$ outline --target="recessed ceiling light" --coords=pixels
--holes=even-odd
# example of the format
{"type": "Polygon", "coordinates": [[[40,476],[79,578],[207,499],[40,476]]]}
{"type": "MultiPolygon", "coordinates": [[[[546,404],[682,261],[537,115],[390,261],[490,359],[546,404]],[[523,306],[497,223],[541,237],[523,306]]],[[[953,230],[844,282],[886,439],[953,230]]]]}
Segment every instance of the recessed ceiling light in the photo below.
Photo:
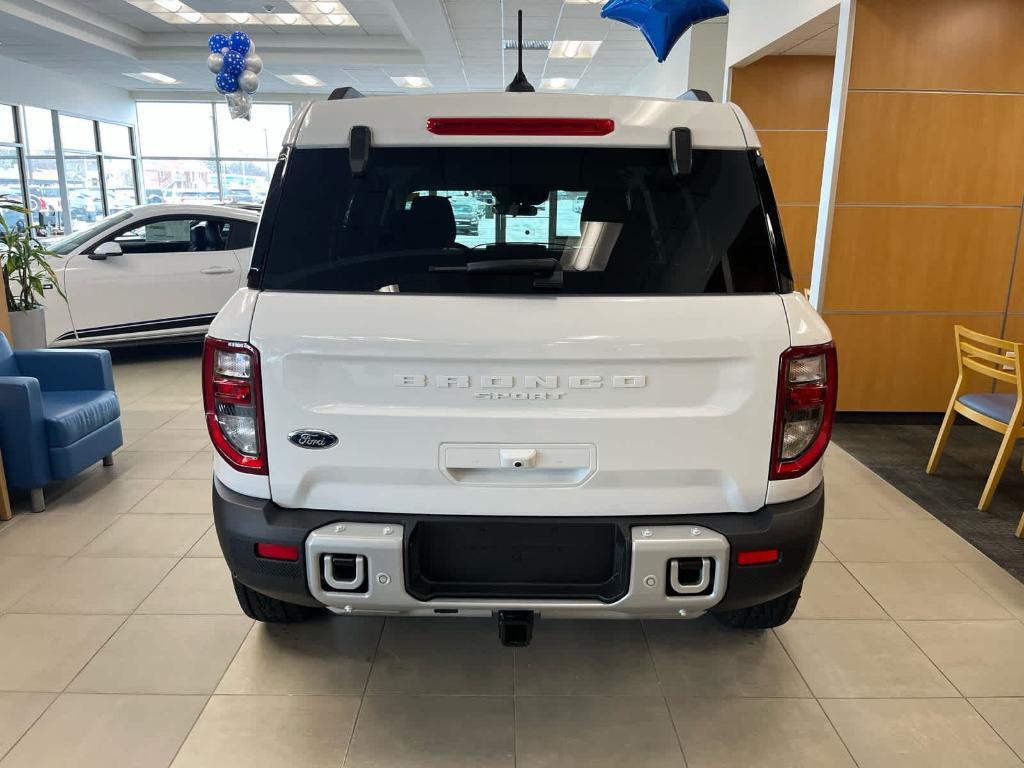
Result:
{"type": "Polygon", "coordinates": [[[323,82],[314,76],[307,74],[297,73],[288,75],[278,75],[279,79],[290,84],[309,87],[324,86],[323,82]]]}
{"type": "Polygon", "coordinates": [[[541,79],[541,88],[553,90],[566,90],[575,88],[579,81],[579,79],[559,77],[541,79]]]}
{"type": "Polygon", "coordinates": [[[235,23],[240,24],[244,24],[250,22],[252,17],[250,13],[244,12],[231,12],[227,14],[235,23]]]}
{"type": "MultiPolygon", "coordinates": [[[[523,40],[522,45],[523,51],[532,50],[548,50],[551,46],[551,41],[547,40],[523,40]]],[[[518,40],[514,39],[503,40],[503,50],[518,50],[519,46],[518,40]]]]}
{"type": "Polygon", "coordinates": [[[181,82],[174,78],[159,72],[140,72],[138,73],[122,73],[126,76],[146,82],[164,85],[177,84],[181,82]]]}
{"type": "Polygon", "coordinates": [[[327,16],[327,17],[331,24],[342,26],[359,26],[354,17],[348,14],[332,14],[327,16]]]}
{"type": "Polygon", "coordinates": [[[277,16],[284,24],[291,25],[295,24],[299,20],[299,15],[295,13],[278,13],[277,16]]]}
{"type": "Polygon", "coordinates": [[[184,3],[179,0],[156,0],[157,4],[169,12],[175,13],[182,9],[184,3]]]}
{"type": "Polygon", "coordinates": [[[186,21],[190,23],[198,23],[202,18],[202,14],[198,12],[192,11],[188,11],[177,14],[186,21]]]}
{"type": "Polygon", "coordinates": [[[418,89],[431,87],[431,83],[428,78],[420,76],[404,76],[398,77],[392,76],[391,79],[397,86],[418,89]]]}
{"type": "Polygon", "coordinates": [[[330,14],[334,12],[336,4],[332,2],[316,2],[315,4],[322,14],[330,14]]]}
{"type": "Polygon", "coordinates": [[[552,42],[550,53],[551,58],[560,58],[579,59],[592,58],[600,47],[602,41],[561,40],[557,40],[552,42]]]}

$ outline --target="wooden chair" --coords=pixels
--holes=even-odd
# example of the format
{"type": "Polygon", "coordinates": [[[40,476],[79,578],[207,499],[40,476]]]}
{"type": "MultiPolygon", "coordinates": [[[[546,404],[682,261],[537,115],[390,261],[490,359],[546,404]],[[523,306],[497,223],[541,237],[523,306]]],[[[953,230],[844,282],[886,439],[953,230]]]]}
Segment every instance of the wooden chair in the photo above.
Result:
{"type": "MultiPolygon", "coordinates": [[[[959,374],[927,467],[927,474],[935,473],[957,413],[1004,436],[978,506],[978,510],[987,510],[1017,440],[1024,436],[1024,381],[1020,367],[1024,345],[974,332],[962,326],[955,326],[955,336],[959,374]],[[967,392],[969,372],[977,373],[987,378],[1012,385],[1016,393],[967,392]]],[[[1024,536],[1024,514],[1015,532],[1018,537],[1024,536]]]]}

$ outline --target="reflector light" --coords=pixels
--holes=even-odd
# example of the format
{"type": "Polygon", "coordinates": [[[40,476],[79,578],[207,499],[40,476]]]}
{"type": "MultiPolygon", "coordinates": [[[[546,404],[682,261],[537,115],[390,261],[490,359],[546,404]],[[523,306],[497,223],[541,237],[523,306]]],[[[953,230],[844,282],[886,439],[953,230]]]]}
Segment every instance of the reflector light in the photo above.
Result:
{"type": "Polygon", "coordinates": [[[615,128],[614,120],[608,119],[578,118],[430,118],[427,122],[427,130],[435,135],[452,136],[475,135],[500,136],[604,136],[613,132],[615,128]]]}
{"type": "Polygon", "coordinates": [[[776,548],[772,549],[757,550],[738,552],[736,559],[737,565],[744,566],[757,565],[775,563],[779,561],[779,549],[776,548]]]}
{"type": "Polygon", "coordinates": [[[299,550],[298,546],[286,545],[267,543],[257,543],[256,548],[256,552],[257,556],[268,559],[294,562],[299,560],[299,550]]]}

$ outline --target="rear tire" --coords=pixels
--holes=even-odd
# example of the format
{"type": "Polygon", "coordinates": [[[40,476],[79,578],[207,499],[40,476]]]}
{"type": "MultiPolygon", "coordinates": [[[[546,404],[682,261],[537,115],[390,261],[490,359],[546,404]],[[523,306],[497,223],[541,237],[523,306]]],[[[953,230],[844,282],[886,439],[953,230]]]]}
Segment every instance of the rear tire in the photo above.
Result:
{"type": "Polygon", "coordinates": [[[234,587],[239,604],[244,613],[251,618],[258,621],[270,623],[295,623],[305,621],[322,613],[322,609],[289,603],[267,596],[255,591],[233,578],[234,587]]]}
{"type": "Polygon", "coordinates": [[[802,586],[802,582],[795,589],[769,601],[740,609],[720,612],[713,614],[720,623],[728,627],[742,629],[765,629],[777,627],[786,623],[792,616],[800,599],[802,586]]]}

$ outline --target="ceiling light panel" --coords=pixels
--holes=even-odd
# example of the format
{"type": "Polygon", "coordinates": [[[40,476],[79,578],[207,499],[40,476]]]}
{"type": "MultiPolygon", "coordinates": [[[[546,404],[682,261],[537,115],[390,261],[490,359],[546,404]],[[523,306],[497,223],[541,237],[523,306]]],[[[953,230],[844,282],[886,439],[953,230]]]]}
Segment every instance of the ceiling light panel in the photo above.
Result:
{"type": "Polygon", "coordinates": [[[416,89],[431,88],[432,84],[428,77],[421,76],[392,76],[391,80],[397,85],[404,88],[416,89]]]}
{"type": "Polygon", "coordinates": [[[311,87],[324,86],[323,82],[314,76],[302,73],[298,73],[287,75],[277,75],[277,77],[288,84],[307,87],[311,87]]]}
{"type": "Polygon", "coordinates": [[[229,0],[222,0],[218,3],[208,1],[202,4],[212,10],[204,12],[197,11],[184,0],[126,0],[132,5],[170,24],[183,25],[201,24],[228,27],[232,26],[265,25],[283,28],[309,26],[326,27],[358,27],[359,23],[342,2],[334,0],[294,0],[275,4],[274,12],[260,13],[240,12],[217,7],[217,5],[230,6],[229,0]]]}
{"type": "Polygon", "coordinates": [[[579,78],[572,78],[555,77],[551,78],[544,78],[541,82],[541,88],[545,90],[570,90],[575,88],[579,82],[579,78]]]}
{"type": "Polygon", "coordinates": [[[593,58],[601,46],[602,41],[596,40],[585,41],[583,40],[556,40],[551,43],[550,54],[551,58],[586,59],[593,58]]]}
{"type": "Polygon", "coordinates": [[[145,82],[162,85],[180,84],[180,81],[170,76],[157,72],[140,72],[138,73],[122,73],[126,76],[145,82]]]}

